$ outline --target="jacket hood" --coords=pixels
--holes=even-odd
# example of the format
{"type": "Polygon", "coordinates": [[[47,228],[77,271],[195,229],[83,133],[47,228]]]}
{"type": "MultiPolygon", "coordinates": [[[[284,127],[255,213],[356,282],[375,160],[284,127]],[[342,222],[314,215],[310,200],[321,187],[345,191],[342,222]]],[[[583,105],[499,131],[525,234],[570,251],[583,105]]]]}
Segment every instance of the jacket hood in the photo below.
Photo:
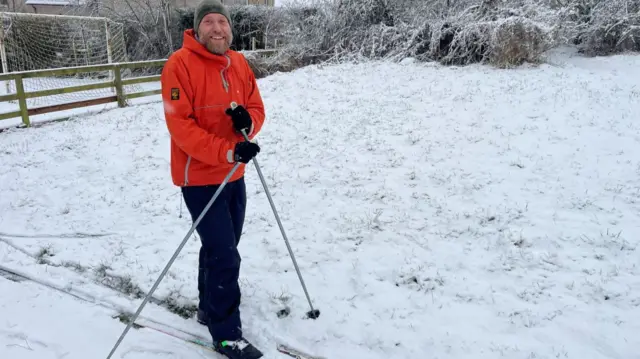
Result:
{"type": "Polygon", "coordinates": [[[220,55],[214,54],[208,51],[205,46],[200,43],[196,38],[195,30],[189,29],[184,31],[183,38],[183,43],[182,47],[188,50],[208,59],[213,60],[219,62],[224,65],[228,64],[227,63],[227,57],[230,57],[230,50],[227,50],[224,55],[220,55]]]}

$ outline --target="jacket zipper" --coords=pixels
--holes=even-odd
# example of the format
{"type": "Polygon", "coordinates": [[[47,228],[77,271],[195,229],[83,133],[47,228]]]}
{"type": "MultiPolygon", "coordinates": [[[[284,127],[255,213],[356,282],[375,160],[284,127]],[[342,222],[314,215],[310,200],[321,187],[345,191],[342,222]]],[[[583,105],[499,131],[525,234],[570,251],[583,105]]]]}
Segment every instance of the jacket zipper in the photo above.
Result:
{"type": "Polygon", "coordinates": [[[222,77],[223,86],[224,88],[227,93],[229,92],[229,85],[225,77],[225,72],[230,66],[230,59],[226,54],[225,56],[227,60],[227,66],[220,71],[221,79],[222,77]]]}
{"type": "MultiPolygon", "coordinates": [[[[220,73],[225,91],[225,92],[229,93],[229,83],[228,83],[226,78],[225,77],[225,71],[229,68],[231,64],[231,60],[229,56],[225,55],[225,56],[227,60],[227,66],[223,69],[222,69],[220,73]]],[[[228,150],[227,155],[227,159],[229,162],[233,162],[233,150],[228,150]]]]}
{"type": "Polygon", "coordinates": [[[185,164],[184,177],[184,186],[187,186],[188,184],[188,169],[192,158],[189,154],[187,161],[186,166],[185,164]]]}

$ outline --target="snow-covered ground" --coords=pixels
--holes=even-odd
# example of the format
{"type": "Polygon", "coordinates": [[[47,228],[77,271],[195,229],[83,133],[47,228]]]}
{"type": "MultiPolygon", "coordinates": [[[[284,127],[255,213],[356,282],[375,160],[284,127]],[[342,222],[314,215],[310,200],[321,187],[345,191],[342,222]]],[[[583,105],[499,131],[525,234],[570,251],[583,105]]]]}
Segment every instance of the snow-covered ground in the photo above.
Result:
{"type": "MultiPolygon", "coordinates": [[[[283,357],[274,350],[273,339],[280,339],[331,359],[448,358],[528,358],[640,359],[640,155],[640,55],[587,59],[564,52],[551,55],[547,64],[502,71],[483,66],[453,67],[412,63],[377,63],[304,68],[289,74],[277,74],[259,81],[269,116],[259,140],[263,150],[258,157],[315,306],[322,311],[317,321],[302,318],[309,308],[254,167],[247,166],[249,204],[244,236],[241,241],[243,302],[242,311],[246,335],[271,358],[283,357]],[[288,305],[291,315],[279,319],[275,313],[288,305]]],[[[92,304],[42,285],[0,278],[0,358],[105,358],[124,328],[112,306],[134,311],[141,301],[106,287],[111,286],[132,294],[147,292],[190,227],[190,219],[169,176],[169,140],[159,102],[104,112],[91,117],[0,133],[0,266],[95,300],[92,304]]],[[[116,358],[207,358],[213,354],[157,332],[143,329],[130,331],[116,354],[116,358]]],[[[170,298],[180,305],[195,306],[198,237],[190,240],[155,293],[158,302],[170,298]]],[[[208,334],[193,318],[185,320],[154,302],[147,305],[141,315],[204,335],[208,334]]]]}

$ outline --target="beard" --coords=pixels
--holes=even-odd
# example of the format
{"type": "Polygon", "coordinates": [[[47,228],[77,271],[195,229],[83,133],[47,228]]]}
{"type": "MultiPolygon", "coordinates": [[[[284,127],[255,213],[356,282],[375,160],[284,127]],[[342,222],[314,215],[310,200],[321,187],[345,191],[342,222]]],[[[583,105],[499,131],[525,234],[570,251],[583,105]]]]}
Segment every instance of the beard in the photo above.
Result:
{"type": "Polygon", "coordinates": [[[232,36],[225,37],[221,40],[214,40],[206,36],[199,34],[200,41],[206,48],[210,52],[218,55],[222,55],[229,49],[232,42],[232,36]]]}

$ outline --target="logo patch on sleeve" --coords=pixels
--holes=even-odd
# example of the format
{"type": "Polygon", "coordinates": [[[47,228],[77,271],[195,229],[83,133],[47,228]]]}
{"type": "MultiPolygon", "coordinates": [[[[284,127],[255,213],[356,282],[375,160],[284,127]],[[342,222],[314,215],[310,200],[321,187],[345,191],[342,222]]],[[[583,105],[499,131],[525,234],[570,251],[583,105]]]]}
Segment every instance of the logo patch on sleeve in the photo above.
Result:
{"type": "Polygon", "coordinates": [[[174,100],[179,100],[180,96],[180,92],[178,88],[172,88],[171,91],[171,99],[174,100]]]}

